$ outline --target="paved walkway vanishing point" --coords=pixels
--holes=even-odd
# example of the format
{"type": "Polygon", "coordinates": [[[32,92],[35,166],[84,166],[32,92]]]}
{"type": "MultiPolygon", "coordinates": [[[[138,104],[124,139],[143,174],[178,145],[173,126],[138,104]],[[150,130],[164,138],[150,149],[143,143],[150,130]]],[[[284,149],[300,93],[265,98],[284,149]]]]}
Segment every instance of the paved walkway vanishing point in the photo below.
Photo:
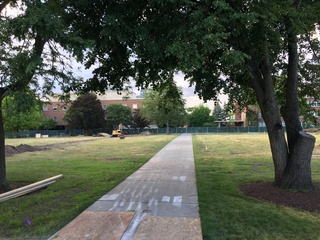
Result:
{"type": "Polygon", "coordinates": [[[95,240],[99,239],[108,240],[161,240],[201,240],[202,238],[199,214],[193,151],[192,140],[191,134],[182,134],[176,138],[161,150],[144,165],[134,173],[112,190],[102,197],[52,237],[49,239],[60,240],[77,240],[82,239],[89,240],[95,240]]]}

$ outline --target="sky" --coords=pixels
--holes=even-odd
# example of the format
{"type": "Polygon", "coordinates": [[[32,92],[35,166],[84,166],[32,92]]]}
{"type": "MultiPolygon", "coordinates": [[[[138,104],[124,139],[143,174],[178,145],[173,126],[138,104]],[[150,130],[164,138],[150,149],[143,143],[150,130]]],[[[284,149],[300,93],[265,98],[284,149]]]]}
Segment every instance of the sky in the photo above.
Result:
{"type": "MultiPolygon", "coordinates": [[[[195,87],[193,86],[189,87],[189,83],[188,82],[184,80],[184,75],[180,73],[181,74],[176,74],[174,78],[178,86],[182,87],[184,98],[186,101],[186,107],[195,107],[200,105],[201,104],[202,104],[208,107],[212,110],[213,110],[214,106],[214,101],[207,101],[205,104],[204,101],[200,99],[198,95],[194,93],[195,89],[195,87]]],[[[220,103],[220,105],[222,105],[228,101],[228,97],[225,95],[221,94],[219,97],[220,103]]]]}

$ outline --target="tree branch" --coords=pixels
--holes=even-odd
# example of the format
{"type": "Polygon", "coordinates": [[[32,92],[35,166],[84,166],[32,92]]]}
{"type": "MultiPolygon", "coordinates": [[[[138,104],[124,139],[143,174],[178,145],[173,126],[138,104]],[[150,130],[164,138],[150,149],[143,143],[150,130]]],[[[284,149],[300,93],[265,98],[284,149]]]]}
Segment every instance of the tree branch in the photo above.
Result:
{"type": "Polygon", "coordinates": [[[246,64],[248,65],[253,76],[252,81],[252,88],[255,90],[258,102],[260,106],[262,105],[265,94],[264,91],[262,75],[261,71],[257,62],[257,60],[254,53],[251,53],[251,58],[250,60],[246,60],[246,64]]]}

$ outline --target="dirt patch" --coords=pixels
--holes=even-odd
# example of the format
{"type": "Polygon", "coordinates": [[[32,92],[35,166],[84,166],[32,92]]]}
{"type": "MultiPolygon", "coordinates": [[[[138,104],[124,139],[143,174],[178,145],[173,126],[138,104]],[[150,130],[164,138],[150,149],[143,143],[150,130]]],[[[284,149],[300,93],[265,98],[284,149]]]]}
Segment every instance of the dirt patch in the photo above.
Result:
{"type": "Polygon", "coordinates": [[[11,156],[15,154],[18,154],[28,152],[32,152],[39,151],[48,150],[52,148],[58,148],[62,149],[67,145],[77,145],[78,143],[85,142],[101,140],[101,138],[96,138],[94,139],[78,141],[74,141],[62,143],[51,144],[39,146],[31,146],[26,144],[22,144],[18,146],[5,145],[5,152],[6,156],[11,156]]]}
{"type": "Polygon", "coordinates": [[[25,144],[21,144],[21,145],[14,147],[16,146],[6,145],[5,148],[5,155],[7,156],[11,156],[15,154],[18,154],[28,152],[40,151],[49,149],[49,147],[43,146],[32,146],[25,144]]]}
{"type": "Polygon", "coordinates": [[[110,137],[112,136],[106,133],[99,133],[98,132],[97,137],[110,137]]]}
{"type": "Polygon", "coordinates": [[[149,131],[145,131],[143,132],[142,132],[138,135],[143,136],[149,136],[154,134],[149,131]]]}
{"type": "Polygon", "coordinates": [[[255,183],[248,183],[240,186],[240,191],[246,195],[257,199],[267,201],[277,205],[281,205],[301,209],[306,211],[315,212],[320,212],[320,183],[314,183],[315,188],[315,192],[296,192],[276,187],[274,187],[272,183],[268,182],[257,182],[255,183]]]}
{"type": "Polygon", "coordinates": [[[106,161],[117,161],[122,160],[122,158],[116,157],[109,157],[111,158],[106,158],[106,161]]]}

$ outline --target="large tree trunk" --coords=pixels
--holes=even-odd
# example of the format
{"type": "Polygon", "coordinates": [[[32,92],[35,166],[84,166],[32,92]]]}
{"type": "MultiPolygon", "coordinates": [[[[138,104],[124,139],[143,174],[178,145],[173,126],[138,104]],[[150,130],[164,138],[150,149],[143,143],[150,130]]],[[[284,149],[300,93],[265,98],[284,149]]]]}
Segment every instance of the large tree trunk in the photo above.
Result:
{"type": "Polygon", "coordinates": [[[286,142],[279,109],[276,101],[271,69],[268,53],[267,43],[266,42],[264,53],[265,58],[259,65],[254,53],[248,62],[253,78],[252,84],[256,93],[257,99],[262,112],[263,118],[267,127],[274,166],[275,174],[274,185],[280,187],[301,190],[313,190],[311,178],[311,173],[310,162],[314,146],[315,138],[310,135],[303,132],[299,120],[299,108],[297,92],[297,49],[289,49],[289,55],[294,55],[289,58],[289,65],[288,82],[286,92],[286,105],[281,111],[285,121],[287,129],[287,134],[288,142],[286,142]]]}
{"type": "Polygon", "coordinates": [[[282,183],[280,187],[292,189],[313,191],[314,188],[311,177],[311,166],[310,164],[315,142],[315,137],[302,131],[301,130],[296,138],[294,143],[291,148],[287,162],[287,165],[284,173],[282,183]]]}
{"type": "MultiPolygon", "coordinates": [[[[0,191],[6,191],[10,190],[10,188],[7,182],[6,177],[6,170],[5,151],[5,137],[3,121],[2,112],[2,101],[4,93],[4,89],[2,87],[0,90],[0,191]]],[[[11,1],[9,0],[5,0],[0,2],[0,13],[11,1]]]]}
{"type": "Polygon", "coordinates": [[[269,61],[267,44],[265,45],[264,53],[266,57],[260,66],[255,54],[252,52],[251,59],[247,63],[251,71],[253,77],[252,86],[255,91],[257,99],[258,104],[260,107],[262,114],[264,120],[267,128],[269,140],[274,166],[275,177],[274,184],[279,186],[282,182],[282,178],[286,167],[286,163],[288,156],[287,146],[282,125],[279,111],[275,97],[275,93],[272,79],[271,68],[269,61]]]}
{"type": "Polygon", "coordinates": [[[292,20],[288,18],[285,21],[288,34],[288,70],[286,86],[286,104],[281,109],[281,113],[285,121],[286,125],[288,144],[288,153],[289,153],[286,167],[281,187],[308,190],[312,190],[314,189],[311,178],[311,166],[310,164],[315,142],[315,137],[302,131],[302,127],[299,118],[298,80],[298,66],[299,62],[298,55],[297,39],[295,31],[292,25],[292,20]]]}
{"type": "Polygon", "coordinates": [[[5,150],[5,136],[3,120],[2,111],[2,101],[4,93],[4,89],[0,89],[0,191],[6,191],[10,190],[9,184],[7,183],[6,174],[6,169],[5,150]]]}

